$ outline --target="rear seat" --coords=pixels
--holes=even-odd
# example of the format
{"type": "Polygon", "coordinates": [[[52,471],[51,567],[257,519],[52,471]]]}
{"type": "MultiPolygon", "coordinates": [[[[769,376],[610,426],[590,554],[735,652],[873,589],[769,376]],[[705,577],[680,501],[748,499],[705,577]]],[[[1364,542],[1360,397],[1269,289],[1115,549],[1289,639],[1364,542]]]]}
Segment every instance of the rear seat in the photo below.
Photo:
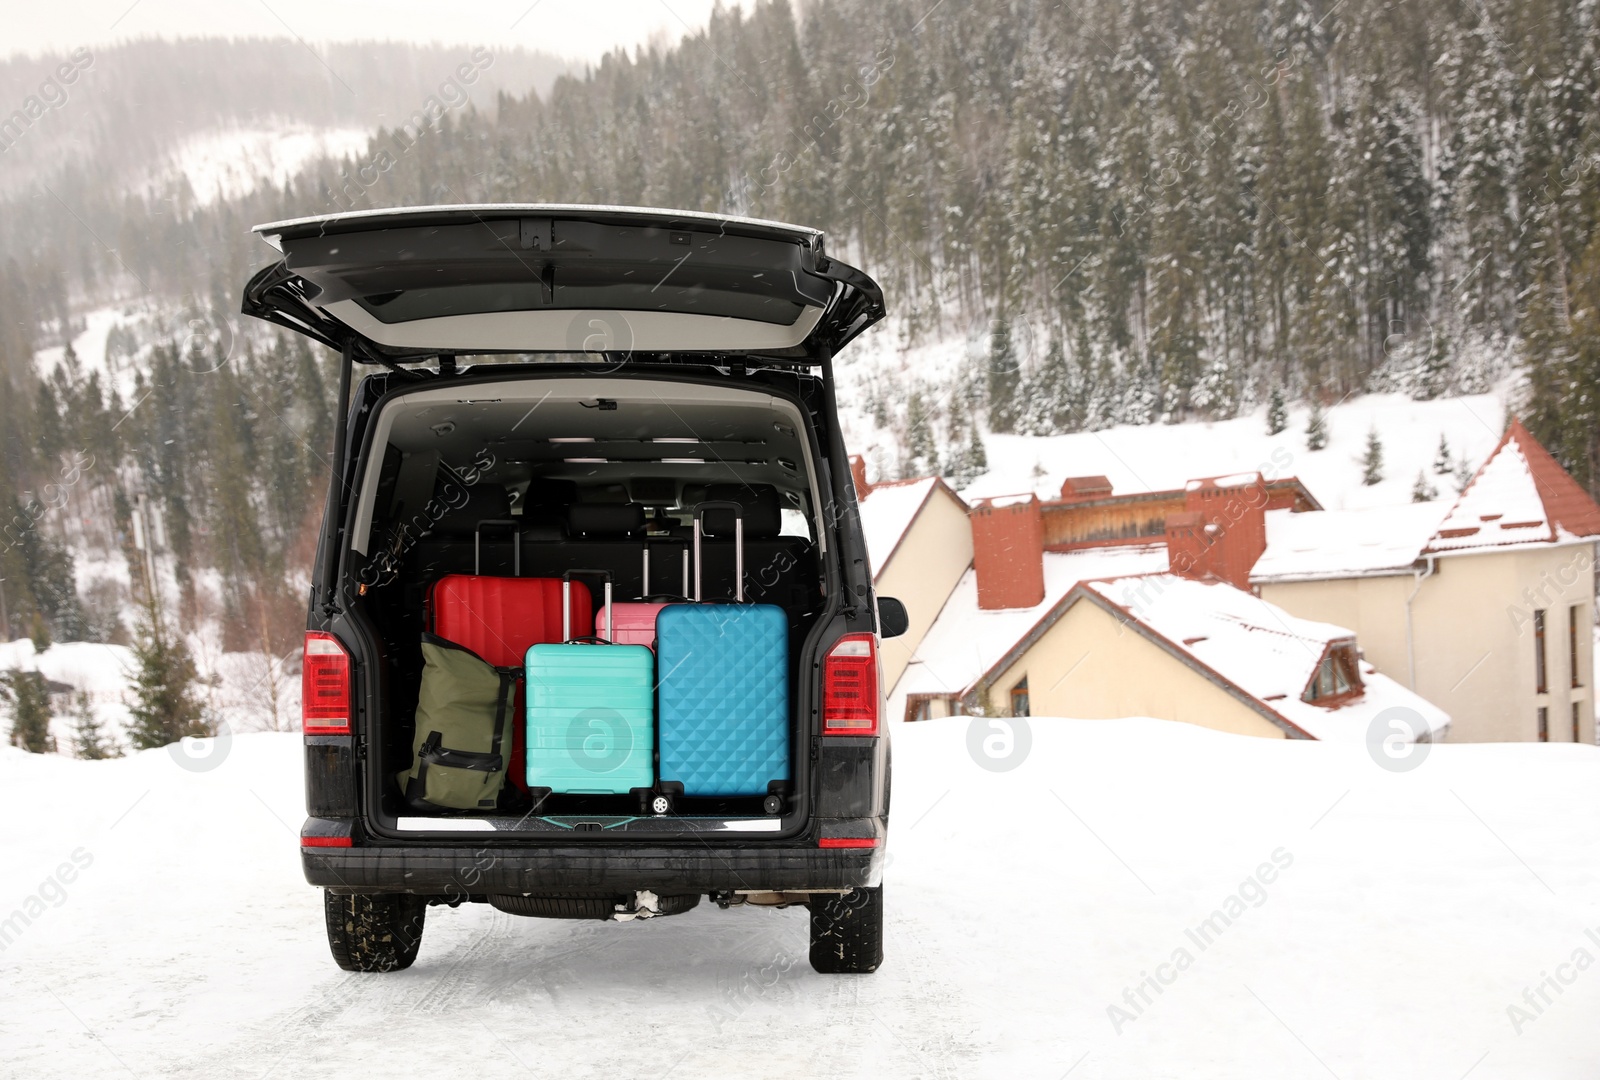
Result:
{"type": "Polygon", "coordinates": [[[549,542],[563,539],[566,534],[567,508],[577,500],[577,485],[571,481],[533,478],[523,495],[521,518],[523,526],[522,533],[525,542],[549,542]]]}
{"type": "Polygon", "coordinates": [[[406,559],[408,576],[416,575],[430,581],[444,574],[455,572],[474,573],[476,539],[485,522],[502,522],[501,526],[488,525],[481,538],[481,574],[513,574],[515,527],[511,524],[509,495],[503,486],[480,484],[467,489],[467,498],[460,507],[447,507],[428,533],[416,543],[406,559]]]}
{"type": "Polygon", "coordinates": [[[615,597],[628,600],[642,594],[642,554],[646,545],[644,508],[638,504],[596,503],[574,503],[566,509],[565,537],[557,541],[525,542],[522,555],[522,575],[558,577],[567,570],[604,570],[611,572],[615,597]]]}
{"type": "MultiPolygon", "coordinates": [[[[770,485],[712,484],[705,488],[705,501],[737,502],[742,508],[744,543],[744,584],[746,601],[778,604],[794,610],[807,610],[814,606],[817,569],[810,541],[802,537],[781,536],[781,503],[776,489],[770,485]]],[[[734,524],[731,514],[708,511],[704,524],[702,587],[705,600],[718,600],[734,597],[734,524]]]]}

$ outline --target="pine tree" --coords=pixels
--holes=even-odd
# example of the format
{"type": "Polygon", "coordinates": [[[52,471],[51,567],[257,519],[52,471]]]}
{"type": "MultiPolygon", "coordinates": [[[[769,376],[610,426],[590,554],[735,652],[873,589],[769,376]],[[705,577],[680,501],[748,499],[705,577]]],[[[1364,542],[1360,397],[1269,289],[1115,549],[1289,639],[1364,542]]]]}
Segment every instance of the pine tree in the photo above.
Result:
{"type": "Polygon", "coordinates": [[[36,671],[13,670],[0,674],[0,698],[9,703],[11,714],[11,744],[32,753],[55,752],[56,746],[50,728],[52,716],[47,685],[43,675],[36,671]]]}
{"type": "Polygon", "coordinates": [[[1362,461],[1363,470],[1362,483],[1368,486],[1375,485],[1383,480],[1383,449],[1375,426],[1370,428],[1362,461]]]}
{"type": "Polygon", "coordinates": [[[1452,457],[1445,433],[1441,433],[1439,444],[1433,467],[1434,473],[1438,475],[1447,475],[1451,473],[1454,467],[1452,463],[1452,457]]]}
{"type": "Polygon", "coordinates": [[[1046,354],[1024,396],[1028,434],[1051,435],[1075,430],[1080,422],[1074,415],[1073,388],[1073,375],[1061,342],[1057,339],[1052,339],[1046,354]]]}
{"type": "Polygon", "coordinates": [[[95,713],[89,695],[85,690],[74,693],[73,719],[74,723],[73,742],[73,753],[78,758],[86,760],[100,760],[121,756],[121,751],[105,730],[95,713]]]}
{"type": "Polygon", "coordinates": [[[1272,436],[1282,433],[1288,427],[1288,419],[1285,396],[1281,386],[1274,385],[1270,395],[1267,413],[1267,435],[1272,436]]]}
{"type": "Polygon", "coordinates": [[[958,490],[964,488],[988,469],[986,451],[978,424],[974,416],[965,423],[967,438],[966,444],[952,455],[953,460],[959,464],[959,468],[950,470],[952,485],[958,490]]]}
{"type": "Polygon", "coordinates": [[[1418,474],[1411,493],[1412,502],[1428,502],[1438,497],[1438,490],[1430,484],[1424,470],[1419,470],[1418,474]]]}
{"type": "Polygon", "coordinates": [[[52,646],[52,640],[48,623],[40,612],[34,611],[30,625],[29,636],[36,654],[45,652],[52,646]]]}
{"type": "Polygon", "coordinates": [[[1307,449],[1314,452],[1324,449],[1328,442],[1328,435],[1325,412],[1319,400],[1313,398],[1307,427],[1305,432],[1307,449]]]}
{"type": "Polygon", "coordinates": [[[1471,482],[1475,472],[1470,466],[1467,460],[1463,457],[1458,463],[1455,474],[1455,490],[1459,493],[1464,491],[1471,482]]]}
{"type": "Polygon", "coordinates": [[[1448,343],[1443,336],[1439,334],[1432,342],[1427,355],[1424,359],[1415,396],[1422,400],[1433,400],[1444,395],[1449,389],[1450,368],[1448,343]]]}
{"type": "Polygon", "coordinates": [[[147,604],[133,649],[137,669],[134,679],[135,702],[130,708],[129,738],[137,750],[168,745],[189,736],[204,737],[212,734],[203,706],[196,695],[197,671],[187,646],[180,637],[165,628],[162,619],[153,604],[147,604]]]}
{"type": "Polygon", "coordinates": [[[1002,319],[995,322],[986,364],[989,427],[993,432],[1010,433],[1016,431],[1019,409],[1020,368],[1008,323],[1002,319]]]}
{"type": "Polygon", "coordinates": [[[934,472],[937,467],[937,450],[929,411],[923,392],[918,388],[912,390],[907,407],[906,460],[902,468],[902,478],[920,477],[934,472]]]}

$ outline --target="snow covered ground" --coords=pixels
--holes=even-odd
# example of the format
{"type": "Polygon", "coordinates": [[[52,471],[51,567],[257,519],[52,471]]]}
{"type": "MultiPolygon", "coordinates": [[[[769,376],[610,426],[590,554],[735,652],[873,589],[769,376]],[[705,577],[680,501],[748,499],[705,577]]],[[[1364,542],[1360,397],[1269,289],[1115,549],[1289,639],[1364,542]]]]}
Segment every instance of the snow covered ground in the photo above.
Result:
{"type": "MultiPolygon", "coordinates": [[[[1336,403],[1327,410],[1328,445],[1317,452],[1305,448],[1309,401],[1289,402],[1287,429],[1276,435],[1267,435],[1265,403],[1232,420],[1119,426],[1058,436],[984,435],[989,469],[959,494],[972,499],[1034,491],[1054,499],[1067,476],[1105,475],[1119,494],[1181,488],[1188,479],[1260,470],[1269,480],[1297,475],[1327,510],[1409,503],[1419,469],[1444,500],[1455,497],[1458,480],[1433,471],[1441,434],[1447,439],[1453,463],[1474,470],[1485,460],[1503,433],[1517,385],[1508,377],[1490,393],[1417,401],[1398,393],[1360,395],[1336,403]],[[1369,432],[1377,431],[1383,452],[1382,482],[1363,484],[1363,456],[1369,432]]],[[[872,481],[893,479],[902,450],[897,432],[879,425],[869,405],[875,394],[887,401],[890,414],[899,413],[912,385],[920,386],[937,409],[986,343],[956,336],[901,350],[898,325],[892,319],[851,347],[839,365],[841,421],[849,448],[866,456],[872,481]]]]}
{"type": "Polygon", "coordinates": [[[196,201],[203,205],[222,198],[233,199],[252,190],[264,179],[279,187],[299,173],[307,164],[320,157],[340,158],[359,155],[366,150],[372,131],[359,127],[324,128],[303,124],[287,123],[271,126],[223,129],[197,134],[176,147],[164,172],[153,177],[148,185],[154,192],[182,177],[187,179],[196,201]]]}
{"type": "Polygon", "coordinates": [[[1296,475],[1325,508],[1338,510],[1408,503],[1419,469],[1444,499],[1455,497],[1455,477],[1435,474],[1432,468],[1442,433],[1457,463],[1464,458],[1474,471],[1498,443],[1508,418],[1501,394],[1486,394],[1417,402],[1401,394],[1374,394],[1352,399],[1327,410],[1329,443],[1322,451],[1307,451],[1304,431],[1309,413],[1304,402],[1289,407],[1289,428],[1277,435],[1266,434],[1265,409],[1232,420],[1209,423],[1122,425],[1101,431],[1047,437],[989,436],[987,446],[990,469],[961,494],[968,499],[1031,491],[1055,498],[1067,476],[1106,475],[1117,493],[1178,489],[1189,479],[1259,471],[1270,481],[1296,475]],[[1377,430],[1385,458],[1382,482],[1364,485],[1362,457],[1370,430],[1377,430]]]}
{"type": "Polygon", "coordinates": [[[0,1049],[8,1075],[92,1077],[610,1076],[1233,1077],[1314,1078],[1590,1078],[1600,1049],[1600,783],[1600,748],[1566,745],[1436,746],[1409,772],[1378,767],[1362,747],[1246,739],[1158,721],[1031,721],[1031,751],[1003,762],[969,754],[969,718],[898,726],[885,967],[872,977],[820,977],[806,966],[804,911],[698,909],[682,917],[625,925],[523,920],[485,908],[432,909],[419,961],[404,974],[342,974],[326,954],[318,893],[301,881],[295,835],[302,815],[298,736],[245,735],[184,766],[166,750],[100,763],[0,750],[0,817],[14,823],[1,873],[0,1049]]]}

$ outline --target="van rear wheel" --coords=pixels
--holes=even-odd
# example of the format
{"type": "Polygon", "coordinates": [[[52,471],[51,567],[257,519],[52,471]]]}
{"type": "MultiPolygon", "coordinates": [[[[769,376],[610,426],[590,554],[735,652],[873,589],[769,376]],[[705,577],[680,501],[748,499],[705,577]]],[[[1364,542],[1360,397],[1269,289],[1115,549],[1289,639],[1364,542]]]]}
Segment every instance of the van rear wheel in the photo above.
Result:
{"type": "Polygon", "coordinates": [[[382,972],[402,970],[411,966],[418,954],[426,915],[426,898],[407,894],[339,894],[325,890],[325,912],[328,941],[334,959],[342,970],[357,972],[382,972]]]}
{"type": "Polygon", "coordinates": [[[812,900],[808,905],[810,910],[810,963],[817,972],[825,974],[869,973],[878,969],[883,959],[883,890],[881,886],[855,889],[850,893],[812,900]]]}

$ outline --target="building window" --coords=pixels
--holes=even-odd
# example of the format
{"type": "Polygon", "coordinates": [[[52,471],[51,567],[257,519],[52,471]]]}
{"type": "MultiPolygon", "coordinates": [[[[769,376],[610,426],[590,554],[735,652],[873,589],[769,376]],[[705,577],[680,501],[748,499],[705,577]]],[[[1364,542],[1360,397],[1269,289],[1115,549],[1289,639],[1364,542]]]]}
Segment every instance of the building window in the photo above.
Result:
{"type": "Polygon", "coordinates": [[[1579,702],[1575,701],[1571,703],[1572,736],[1572,740],[1575,744],[1581,742],[1581,735],[1580,731],[1581,719],[1581,710],[1579,702]]]}
{"type": "Polygon", "coordinates": [[[1323,703],[1359,694],[1362,689],[1354,646],[1350,644],[1334,645],[1323,658],[1302,697],[1303,701],[1323,703]]]}
{"type": "Polygon", "coordinates": [[[1544,693],[1548,691],[1546,652],[1546,638],[1545,611],[1541,609],[1534,612],[1535,661],[1536,693],[1544,693]]]}
{"type": "Polygon", "coordinates": [[[1010,690],[1011,716],[1016,717],[1027,717],[1031,716],[1028,681],[1025,676],[1021,681],[1010,690]]]}
{"type": "Polygon", "coordinates": [[[931,698],[914,698],[908,701],[906,718],[907,722],[923,721],[931,718],[931,698]]]}
{"type": "Polygon", "coordinates": [[[1549,742],[1549,708],[1541,706],[1537,710],[1538,736],[1538,741],[1543,742],[1549,742]]]}
{"type": "Polygon", "coordinates": [[[1580,662],[1579,634],[1581,605],[1574,605],[1569,608],[1569,645],[1571,686],[1575,688],[1582,686],[1580,662]]]}

